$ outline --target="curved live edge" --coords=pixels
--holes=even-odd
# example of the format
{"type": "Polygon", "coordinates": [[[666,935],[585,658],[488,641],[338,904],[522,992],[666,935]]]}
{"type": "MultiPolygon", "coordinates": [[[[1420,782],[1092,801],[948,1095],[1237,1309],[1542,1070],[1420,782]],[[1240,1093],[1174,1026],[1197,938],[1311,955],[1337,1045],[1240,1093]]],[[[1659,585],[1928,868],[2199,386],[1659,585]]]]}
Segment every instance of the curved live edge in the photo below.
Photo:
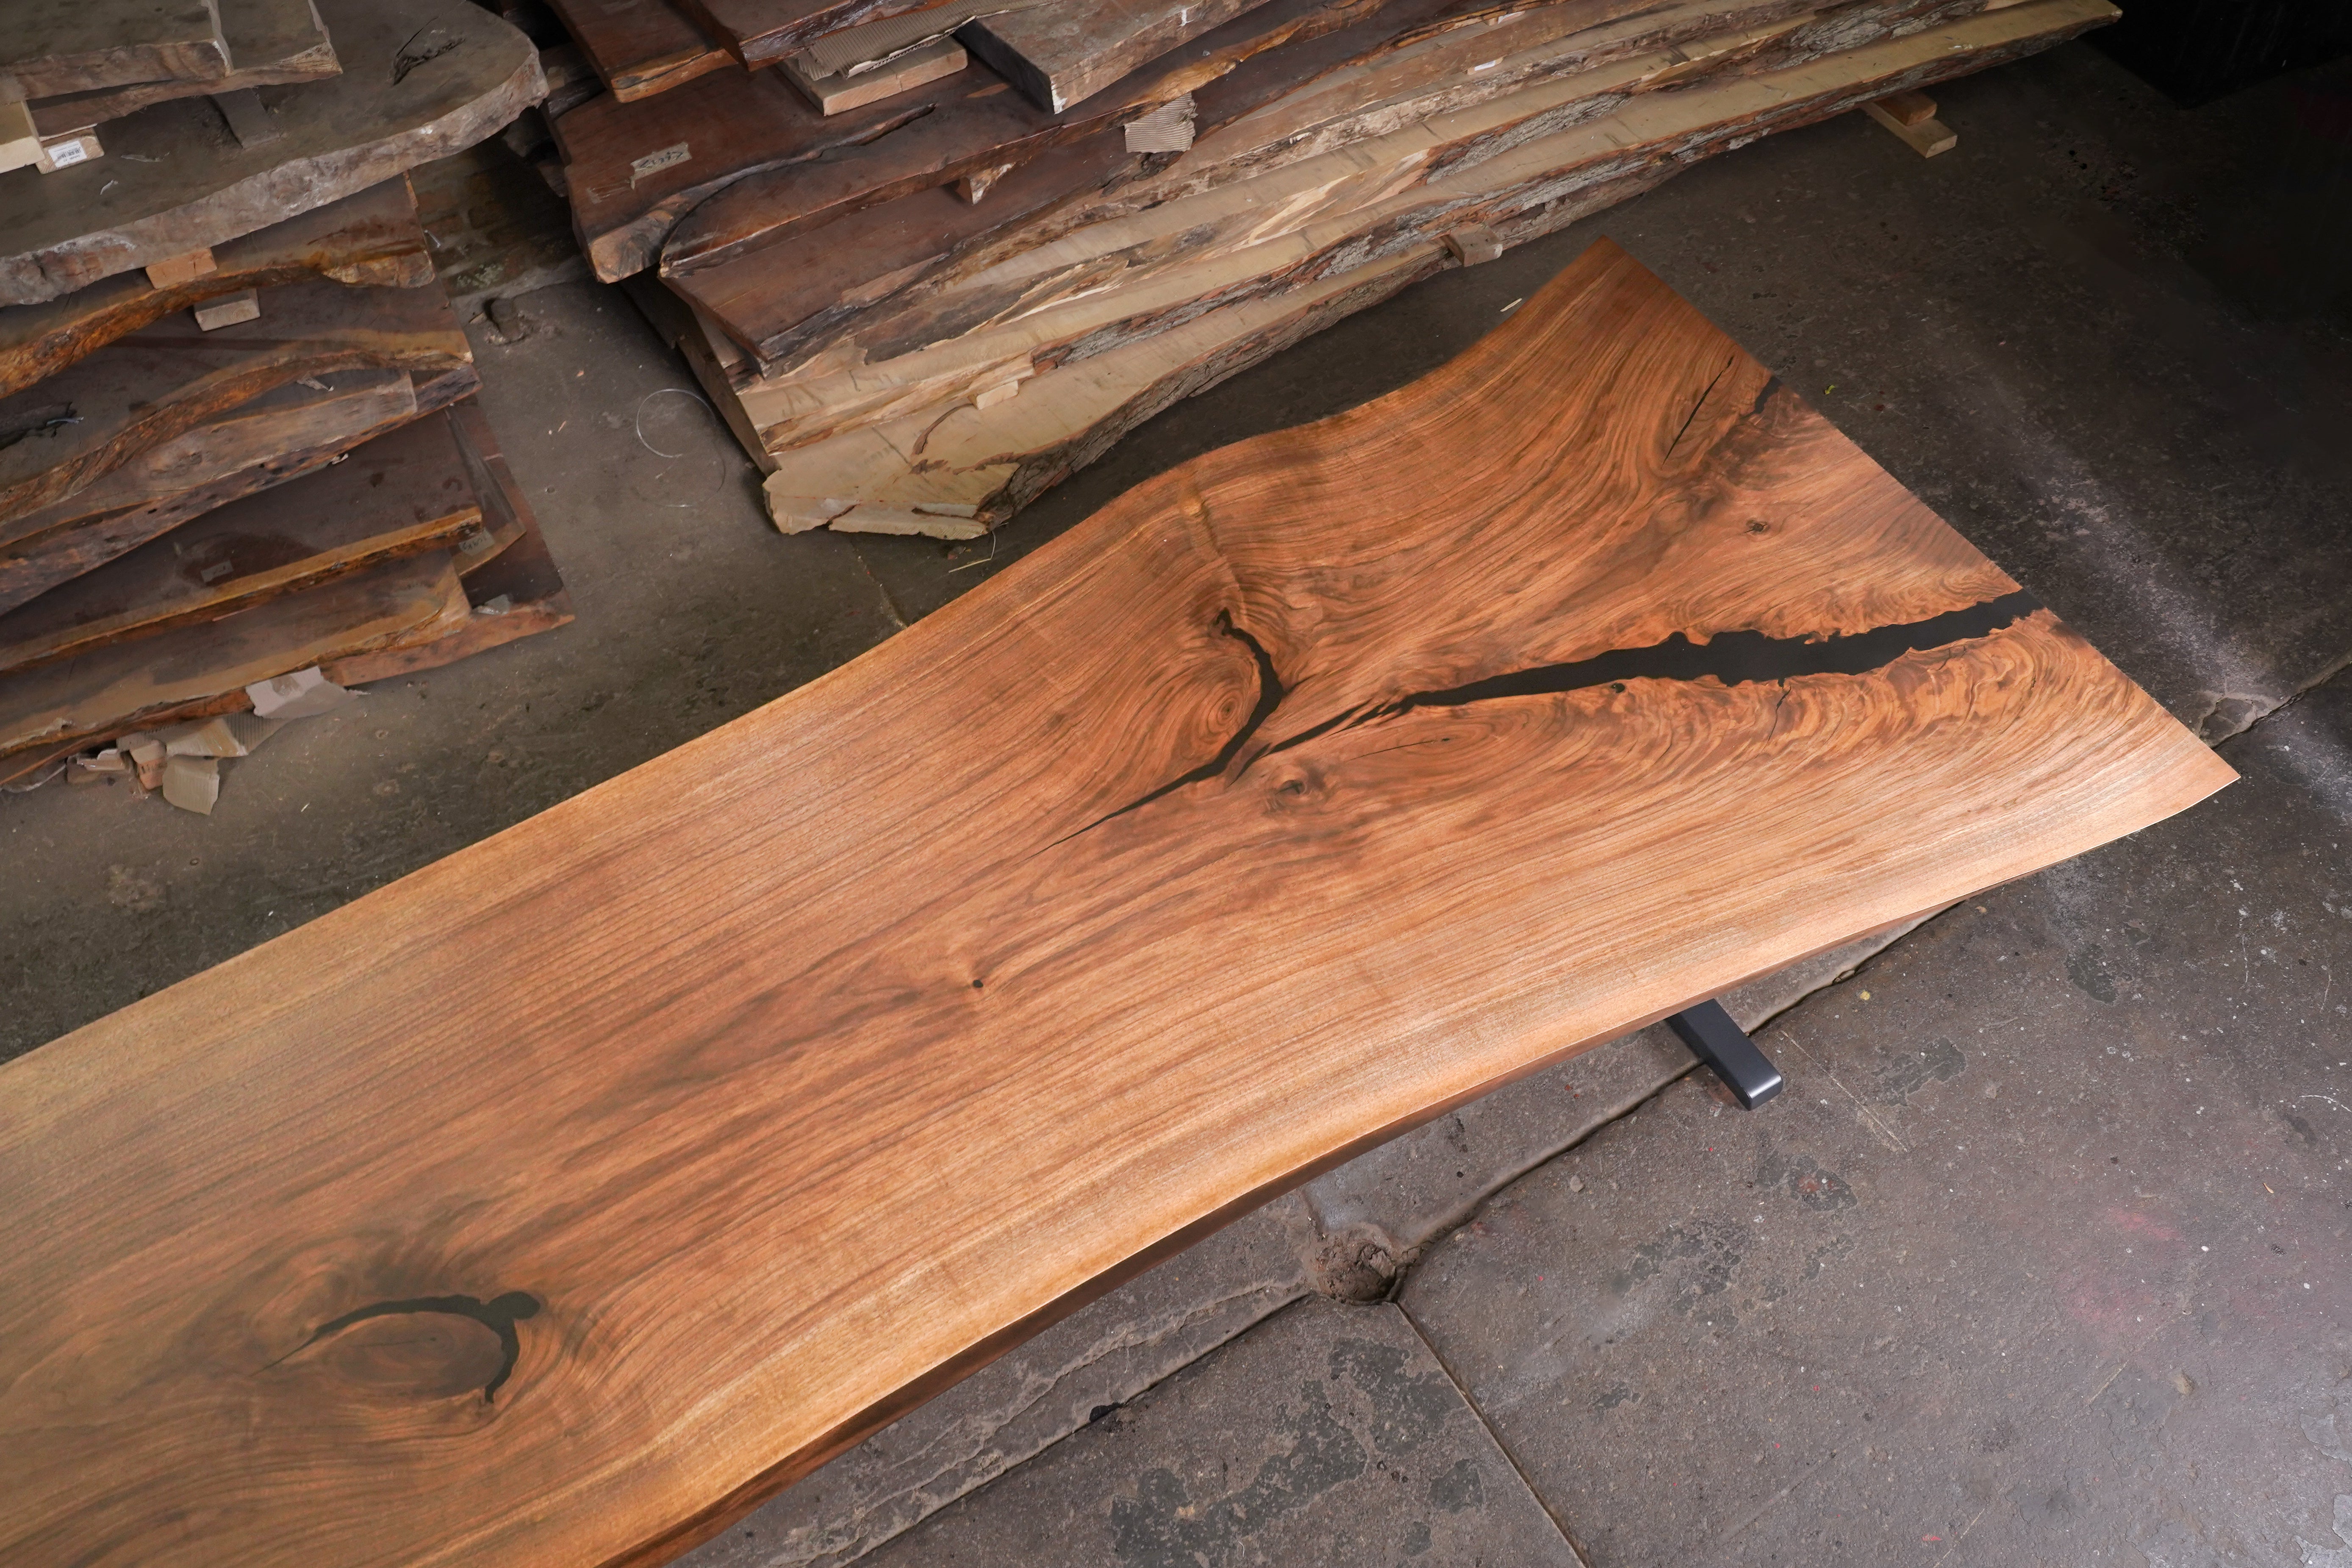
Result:
{"type": "Polygon", "coordinates": [[[2093,847],[2187,806],[2234,776],[2209,750],[1661,282],[1604,242],[1453,364],[1352,413],[1214,452],[1160,477],[870,654],[677,752],[0,1068],[0,1561],[37,1564],[600,1565],[657,1563],[1113,1282],[1307,1175],[1498,1084],[1794,960],[2093,847]]]}

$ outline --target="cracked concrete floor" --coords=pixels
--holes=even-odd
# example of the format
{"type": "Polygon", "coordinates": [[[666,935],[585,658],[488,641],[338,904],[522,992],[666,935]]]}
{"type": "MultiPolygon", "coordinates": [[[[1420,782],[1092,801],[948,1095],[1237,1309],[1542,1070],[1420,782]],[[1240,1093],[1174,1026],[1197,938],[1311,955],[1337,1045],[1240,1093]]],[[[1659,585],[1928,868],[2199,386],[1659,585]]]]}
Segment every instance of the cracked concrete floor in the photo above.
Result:
{"type": "Polygon", "coordinates": [[[525,339],[477,338],[488,410],[574,593],[573,626],[372,694],[231,765],[210,820],[88,789],[0,798],[1,1056],[19,1053],[702,732],[869,647],[1146,476],[1203,449],[1375,396],[1454,353],[1602,232],[1660,272],[2241,767],[2245,781],[2187,817],[1952,911],[1781,1016],[1766,1033],[1793,1087],[1757,1116],[1730,1111],[1654,1039],[1622,1042],[1248,1218],[827,1468],[695,1554],[700,1562],[1405,1563],[1664,1562],[2352,1565],[2352,1308],[2344,1165],[2352,1128],[2347,815],[2352,812],[2352,70],[2326,68],[2182,113],[2089,48],[2074,46],[1938,92],[1960,148],[1926,163],[1858,117],[1775,138],[1695,168],[1647,197],[1484,267],[1443,276],[1159,418],[982,546],[774,534],[758,513],[751,469],[617,292],[571,284],[524,300],[525,339]]]}

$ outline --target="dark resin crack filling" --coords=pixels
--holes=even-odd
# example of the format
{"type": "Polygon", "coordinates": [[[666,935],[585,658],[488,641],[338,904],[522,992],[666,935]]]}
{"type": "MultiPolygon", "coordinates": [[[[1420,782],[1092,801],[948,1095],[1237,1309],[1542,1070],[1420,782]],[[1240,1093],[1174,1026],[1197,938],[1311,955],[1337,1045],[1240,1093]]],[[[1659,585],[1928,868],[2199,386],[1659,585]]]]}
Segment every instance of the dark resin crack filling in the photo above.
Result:
{"type": "MultiPolygon", "coordinates": [[[[2043,607],[2021,590],[1924,620],[1822,638],[1775,637],[1755,631],[1720,633],[1700,645],[1679,632],[1646,647],[1616,649],[1581,660],[1531,668],[1448,689],[1421,692],[1343,712],[1251,756],[1238,770],[1237,778],[1263,757],[1279,753],[1335,731],[1424,708],[1456,707],[1495,699],[1563,693],[1639,679],[1694,681],[1712,675],[1725,686],[1780,681],[1809,675],[1874,673],[1909,653],[1931,650],[1990,635],[2043,607]]],[[[1258,700],[1250,716],[1215,757],[1075,832],[1057,844],[1148,805],[1184,786],[1222,776],[1289,693],[1264,646],[1221,611],[1214,629],[1246,645],[1257,663],[1258,700]]]]}

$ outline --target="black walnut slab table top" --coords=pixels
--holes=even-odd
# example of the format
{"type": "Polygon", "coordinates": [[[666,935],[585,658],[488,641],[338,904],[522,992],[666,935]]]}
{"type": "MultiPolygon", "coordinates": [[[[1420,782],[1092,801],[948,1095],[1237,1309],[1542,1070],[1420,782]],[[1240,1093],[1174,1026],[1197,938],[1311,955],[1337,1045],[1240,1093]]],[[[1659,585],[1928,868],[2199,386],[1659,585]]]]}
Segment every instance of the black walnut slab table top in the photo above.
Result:
{"type": "Polygon", "coordinates": [[[2230,768],[1726,336],[1615,247],[1601,243],[1449,366],[1350,413],[1210,453],[1138,487],[1057,541],[857,660],[655,762],[0,1068],[0,1560],[25,1564],[607,1564],[659,1563],[1010,1344],[1280,1189],[1495,1086],[1790,963],[2147,826],[2230,782],[2230,768]]]}

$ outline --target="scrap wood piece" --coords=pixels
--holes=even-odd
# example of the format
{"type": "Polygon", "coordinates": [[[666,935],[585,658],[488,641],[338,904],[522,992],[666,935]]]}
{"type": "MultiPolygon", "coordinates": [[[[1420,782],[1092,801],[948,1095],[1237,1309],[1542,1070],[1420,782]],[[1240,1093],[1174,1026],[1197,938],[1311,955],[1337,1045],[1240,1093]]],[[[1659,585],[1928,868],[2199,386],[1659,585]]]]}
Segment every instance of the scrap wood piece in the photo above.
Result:
{"type": "Polygon", "coordinates": [[[662,0],[550,0],[557,15],[599,79],[618,100],[631,101],[665,91],[709,72],[735,65],[732,58],[677,8],[662,0]]]}
{"type": "Polygon", "coordinates": [[[10,537],[0,541],[0,611],[24,603],[215,508],[334,462],[351,448],[474,392],[479,384],[470,365],[426,378],[395,371],[352,371],[278,388],[138,456],[77,495],[10,525],[10,537]]]}
{"type": "Polygon", "coordinates": [[[416,287],[433,280],[432,253],[404,175],[229,242],[136,272],[117,275],[52,300],[0,310],[0,395],[20,391],[110,342],[173,313],[245,289],[282,285],[314,277],[361,286],[416,287]]]}
{"type": "Polygon", "coordinates": [[[2229,783],[2230,768],[1664,284],[1603,245],[1446,368],[1352,413],[1213,452],[1155,479],[862,658],[695,742],[0,1068],[0,1170],[35,1202],[0,1213],[12,1332],[0,1342],[0,1419],[20,1475],[0,1498],[0,1543],[44,1562],[169,1541],[176,1562],[254,1568],[449,1558],[514,1563],[646,1563],[678,1551],[1092,1294],[1368,1142],[1748,978],[2144,827],[2229,783]]]}
{"type": "Polygon", "coordinates": [[[216,0],[222,37],[227,47],[230,64],[226,75],[205,79],[143,79],[100,89],[37,98],[29,106],[33,119],[46,134],[58,134],[114,120],[152,103],[181,98],[319,79],[334,75],[341,68],[331,41],[310,0],[216,0]]]}
{"type": "Polygon", "coordinates": [[[281,139],[260,150],[238,148],[209,104],[187,99],[151,105],[108,125],[105,163],[24,182],[0,182],[0,304],[43,301],[114,274],[229,240],[381,183],[419,163],[446,155],[494,132],[544,92],[537,52],[521,35],[478,6],[432,0],[320,0],[346,69],[270,100],[281,139]]]}
{"type": "Polygon", "coordinates": [[[738,374],[746,362],[739,348],[731,356],[722,355],[721,348],[733,346],[722,334],[707,327],[691,306],[649,273],[640,273],[624,280],[621,286],[660,336],[677,351],[747,457],[762,474],[772,472],[777,463],[762,444],[759,430],[748,416],[733,387],[738,374]]]}
{"type": "Polygon", "coordinates": [[[756,159],[735,162],[696,190],[689,214],[652,207],[626,219],[628,234],[605,235],[625,216],[619,212],[581,221],[583,244],[607,246],[599,276],[621,276],[651,259],[650,247],[659,248],[665,273],[720,263],[775,238],[857,208],[955,180],[971,172],[1025,161],[1048,149],[1138,119],[1265,53],[1337,29],[1363,16],[1366,0],[1274,0],[1164,56],[1078,110],[1053,116],[1004,86],[956,77],[831,121],[799,110],[811,124],[866,128],[859,137],[829,141],[824,158],[769,148],[756,159]]]}
{"type": "Polygon", "coordinates": [[[1061,0],[978,17],[957,31],[959,39],[1043,109],[1056,114],[1111,86],[1117,80],[1183,43],[1260,5],[1265,0],[1061,0]]]}
{"type": "Polygon", "coordinates": [[[352,450],[346,459],[207,512],[173,531],[0,616],[0,676],[174,626],[208,620],[390,560],[436,548],[450,551],[461,566],[493,556],[499,542],[485,523],[467,462],[446,412],[390,432],[352,450]]]}
{"type": "Polygon", "coordinates": [[[16,521],[85,488],[140,452],[271,389],[309,377],[361,368],[396,369],[433,374],[471,363],[470,348],[446,299],[429,289],[356,289],[321,279],[275,286],[268,291],[262,319],[207,331],[184,313],[164,317],[90,353],[41,382],[0,400],[0,538],[11,535],[16,521]]]}
{"type": "MultiPolygon", "coordinates": [[[[470,613],[460,582],[446,551],[411,556],[261,604],[224,620],[180,626],[0,677],[0,755],[121,731],[164,716],[193,717],[188,705],[223,701],[250,682],[372,649],[436,620],[455,625],[470,613]]],[[[244,705],[233,700],[218,712],[244,705]]]]}
{"type": "Polygon", "coordinates": [[[206,82],[226,77],[231,65],[219,17],[211,0],[14,0],[0,36],[0,78],[11,79],[20,96],[29,100],[159,79],[206,82]]]}
{"type": "Polygon", "coordinates": [[[1902,95],[1927,101],[1929,114],[1907,119],[1908,105],[1892,110],[1884,101],[1874,100],[1862,104],[1863,110],[1923,157],[1934,157],[1957,146],[1957,134],[1933,115],[1933,102],[1923,94],[1902,95]]]}
{"type": "Polygon", "coordinates": [[[777,68],[820,113],[828,117],[875,103],[962,71],[969,61],[964,47],[951,37],[940,37],[905,51],[882,65],[853,74],[824,72],[805,51],[787,57],[777,68]]]}
{"type": "Polygon", "coordinates": [[[933,11],[961,4],[967,0],[677,0],[683,9],[712,37],[721,41],[745,67],[770,66],[832,34],[915,13],[933,11]]]}

